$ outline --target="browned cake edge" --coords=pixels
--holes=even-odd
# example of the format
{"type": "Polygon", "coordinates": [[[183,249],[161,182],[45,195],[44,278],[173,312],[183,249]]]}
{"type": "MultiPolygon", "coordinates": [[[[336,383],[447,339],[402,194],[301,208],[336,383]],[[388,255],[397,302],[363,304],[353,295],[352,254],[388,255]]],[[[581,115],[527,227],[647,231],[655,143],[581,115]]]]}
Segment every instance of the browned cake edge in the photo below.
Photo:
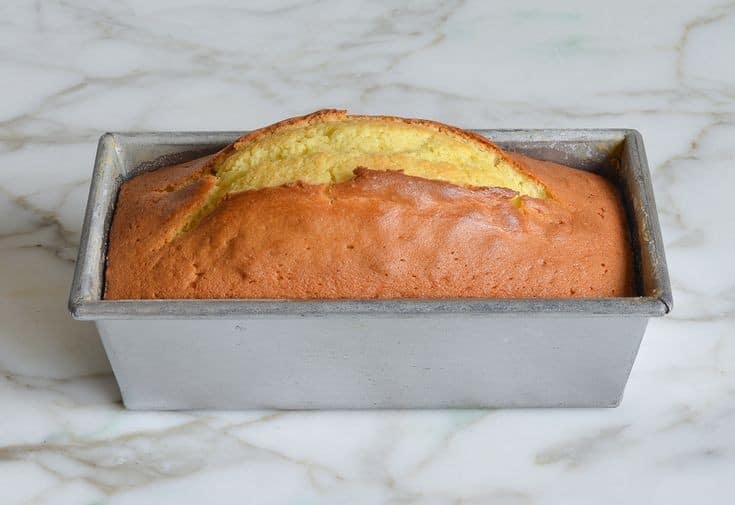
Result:
{"type": "Polygon", "coordinates": [[[179,237],[181,223],[201,205],[216,180],[211,171],[224,156],[278,129],[345,117],[344,110],[326,110],[290,119],[244,135],[214,155],[145,173],[122,184],[111,229],[106,270],[105,299],[184,298],[373,298],[626,296],[632,294],[632,263],[625,216],[616,188],[599,176],[562,166],[504,153],[484,137],[431,121],[378,116],[386,120],[420,124],[446,130],[498,151],[521,171],[545,185],[555,197],[543,201],[523,196],[520,209],[507,203],[509,190],[484,192],[480,200],[475,190],[439,181],[430,181],[397,173],[362,173],[356,180],[327,186],[298,184],[229,195],[200,225],[179,237]],[[400,270],[391,267],[405,247],[394,240],[403,227],[423,227],[434,234],[433,249],[420,247],[426,240],[413,244],[421,254],[406,254],[400,270]],[[332,258],[326,262],[318,255],[288,261],[289,255],[309,242],[332,258]],[[446,266],[442,251],[446,246],[464,257],[463,266],[446,266]],[[363,250],[347,249],[343,242],[363,242],[366,237],[383,245],[385,254],[367,244],[363,250]],[[449,243],[443,235],[459,235],[467,238],[449,243]],[[261,233],[253,232],[264,220],[270,228],[261,233]],[[477,222],[467,228],[467,215],[473,215],[477,222]],[[385,216],[399,216],[387,226],[385,216]],[[449,272],[440,278],[434,275],[436,270],[449,272]],[[472,272],[484,270],[482,280],[472,272]]]}

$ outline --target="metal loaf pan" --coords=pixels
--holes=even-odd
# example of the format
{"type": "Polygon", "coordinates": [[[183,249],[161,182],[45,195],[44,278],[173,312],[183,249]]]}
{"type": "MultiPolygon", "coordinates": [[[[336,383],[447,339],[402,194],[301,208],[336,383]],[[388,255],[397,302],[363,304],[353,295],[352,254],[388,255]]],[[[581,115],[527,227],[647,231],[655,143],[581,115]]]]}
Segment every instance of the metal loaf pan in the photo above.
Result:
{"type": "Polygon", "coordinates": [[[628,213],[636,262],[639,297],[600,299],[496,299],[299,301],[295,300],[177,300],[102,301],[107,235],[120,183],[142,171],[195,158],[221,148],[240,134],[235,132],[167,133],[109,133],[100,138],[69,305],[73,317],[96,322],[126,405],[130,409],[270,408],[287,409],[344,408],[605,407],[618,406],[649,318],[666,314],[673,305],[661,236],[642,139],[637,131],[624,129],[582,130],[478,130],[505,149],[599,173],[613,180],[621,190],[628,213]]]}

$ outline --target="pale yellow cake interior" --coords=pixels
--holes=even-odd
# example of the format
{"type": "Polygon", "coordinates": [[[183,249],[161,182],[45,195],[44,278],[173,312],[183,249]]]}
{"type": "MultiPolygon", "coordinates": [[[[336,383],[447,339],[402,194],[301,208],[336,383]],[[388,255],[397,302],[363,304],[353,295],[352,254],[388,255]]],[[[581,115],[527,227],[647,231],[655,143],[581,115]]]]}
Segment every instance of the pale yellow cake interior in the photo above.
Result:
{"type": "Polygon", "coordinates": [[[321,122],[309,125],[286,128],[264,135],[252,142],[247,142],[220,162],[214,169],[217,181],[204,206],[193,216],[186,229],[193,226],[214,209],[224,196],[230,193],[278,186],[299,181],[309,184],[323,184],[343,182],[354,177],[353,171],[357,166],[377,170],[400,170],[408,175],[443,181],[465,186],[510,188],[522,195],[538,198],[547,198],[544,186],[516,169],[500,152],[454,133],[425,125],[412,124],[367,117],[347,117],[346,119],[321,122]]]}

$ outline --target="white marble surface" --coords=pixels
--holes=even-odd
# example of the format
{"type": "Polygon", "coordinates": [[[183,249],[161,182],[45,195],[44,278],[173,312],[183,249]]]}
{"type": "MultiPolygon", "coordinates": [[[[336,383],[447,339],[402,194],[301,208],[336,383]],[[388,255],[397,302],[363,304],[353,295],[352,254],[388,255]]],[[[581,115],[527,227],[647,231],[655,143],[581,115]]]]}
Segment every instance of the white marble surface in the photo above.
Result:
{"type": "Polygon", "coordinates": [[[431,1],[409,3],[301,0],[237,2],[122,0],[101,2],[5,0],[0,6],[0,421],[0,503],[140,504],[233,503],[496,503],[507,504],[598,503],[725,504],[735,500],[735,220],[731,195],[735,178],[735,3],[701,2],[536,2],[431,1]],[[634,127],[645,135],[660,210],[676,301],[674,314],[650,323],[621,408],[610,410],[524,410],[520,411],[147,413],[125,411],[93,325],[71,321],[65,307],[96,140],[107,130],[244,130],[326,106],[346,107],[355,112],[424,116],[468,127],[634,127]]]}

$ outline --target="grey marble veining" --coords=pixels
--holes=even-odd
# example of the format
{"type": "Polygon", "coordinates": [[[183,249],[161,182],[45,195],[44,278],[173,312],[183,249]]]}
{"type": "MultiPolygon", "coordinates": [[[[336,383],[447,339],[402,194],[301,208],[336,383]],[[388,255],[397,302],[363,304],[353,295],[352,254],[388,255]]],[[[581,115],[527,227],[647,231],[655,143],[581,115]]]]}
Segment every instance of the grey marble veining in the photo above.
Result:
{"type": "Polygon", "coordinates": [[[84,1],[4,1],[0,7],[0,392],[0,504],[281,503],[667,503],[727,503],[735,494],[735,247],[735,217],[731,195],[735,180],[735,4],[715,1],[676,3],[626,1],[606,4],[434,1],[405,4],[349,1],[218,2],[84,1]],[[244,130],[325,106],[344,107],[356,112],[428,117],[470,128],[549,127],[631,127],[641,130],[646,140],[676,299],[675,312],[649,325],[621,407],[613,410],[357,412],[246,412],[146,413],[125,411],[93,326],[70,319],[65,307],[97,136],[109,130],[244,130]]]}

